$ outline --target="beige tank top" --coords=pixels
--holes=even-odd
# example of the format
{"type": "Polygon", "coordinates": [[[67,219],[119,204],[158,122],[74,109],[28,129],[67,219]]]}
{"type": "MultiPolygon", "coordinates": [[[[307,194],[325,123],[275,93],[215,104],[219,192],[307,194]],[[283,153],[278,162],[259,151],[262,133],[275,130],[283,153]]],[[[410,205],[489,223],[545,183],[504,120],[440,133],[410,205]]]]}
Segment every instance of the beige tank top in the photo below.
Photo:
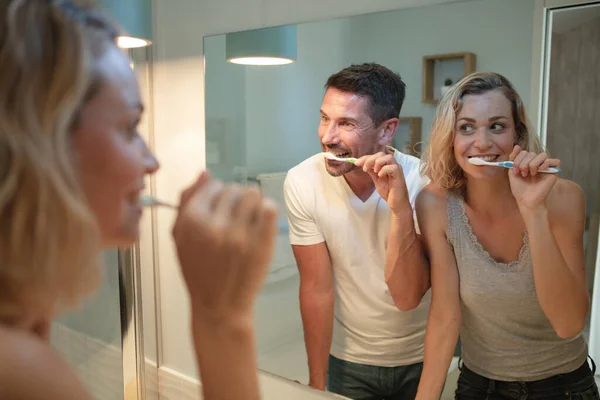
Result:
{"type": "Polygon", "coordinates": [[[587,344],[581,334],[571,339],[562,339],[555,332],[540,306],[536,293],[533,276],[532,262],[527,233],[523,239],[523,244],[517,260],[508,264],[496,262],[481,245],[473,233],[466,214],[464,201],[457,195],[447,195],[447,215],[448,219],[447,238],[454,251],[460,278],[460,292],[462,315],[462,325],[460,333],[463,363],[472,371],[490,379],[506,381],[533,381],[572,371],[580,367],[587,359],[587,344]]]}

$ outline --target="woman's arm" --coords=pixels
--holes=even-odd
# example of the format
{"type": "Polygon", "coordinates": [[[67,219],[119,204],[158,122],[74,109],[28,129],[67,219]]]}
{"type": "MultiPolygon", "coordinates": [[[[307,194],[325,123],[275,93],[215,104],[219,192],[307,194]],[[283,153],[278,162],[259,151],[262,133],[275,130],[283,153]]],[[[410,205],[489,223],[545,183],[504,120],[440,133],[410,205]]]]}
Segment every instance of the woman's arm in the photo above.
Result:
{"type": "Polygon", "coordinates": [[[198,181],[182,194],[178,215],[173,230],[181,270],[190,295],[192,318],[192,331],[202,385],[203,399],[208,400],[259,400],[260,396],[253,323],[255,301],[269,268],[277,229],[275,208],[273,203],[263,198],[258,190],[226,185],[212,179],[206,174],[202,174],[198,181]]]}
{"type": "Polygon", "coordinates": [[[447,222],[445,193],[431,183],[418,196],[416,206],[417,216],[426,248],[430,258],[432,299],[426,329],[424,366],[416,398],[420,400],[429,399],[439,400],[447,375],[448,370],[458,338],[462,321],[461,314],[459,292],[459,278],[454,253],[446,238],[446,228],[447,222]]]}
{"type": "Polygon", "coordinates": [[[253,321],[252,315],[235,315],[220,317],[215,319],[207,318],[204,312],[197,313],[192,311],[192,329],[194,346],[202,383],[203,398],[208,400],[217,399],[242,399],[257,400],[261,397],[257,373],[257,367],[253,321]]]}
{"type": "Polygon", "coordinates": [[[585,266],[583,246],[583,236],[585,220],[585,203],[583,191],[573,182],[566,180],[559,180],[556,174],[546,174],[537,172],[549,167],[560,167],[560,160],[548,158],[546,153],[538,154],[522,150],[517,144],[508,158],[515,163],[509,174],[511,190],[516,200],[529,236],[535,286],[539,303],[549,321],[558,335],[563,338],[574,337],[582,331],[589,308],[589,299],[585,279],[585,266]]]}
{"type": "Polygon", "coordinates": [[[543,310],[558,335],[563,338],[574,337],[583,330],[586,316],[589,310],[589,296],[586,285],[583,240],[585,220],[585,202],[583,192],[579,186],[573,182],[565,180],[559,180],[550,192],[545,205],[534,209],[521,209],[529,237],[535,285],[538,299],[543,310]]]}

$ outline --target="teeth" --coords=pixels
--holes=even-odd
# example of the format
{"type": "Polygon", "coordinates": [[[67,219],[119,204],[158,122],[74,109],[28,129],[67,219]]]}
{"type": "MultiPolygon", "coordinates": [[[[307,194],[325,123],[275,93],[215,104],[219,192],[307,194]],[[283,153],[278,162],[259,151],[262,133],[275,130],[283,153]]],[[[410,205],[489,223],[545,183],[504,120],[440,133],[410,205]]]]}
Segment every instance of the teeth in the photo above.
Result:
{"type": "Polygon", "coordinates": [[[497,156],[473,156],[474,158],[478,158],[488,162],[493,161],[495,160],[497,156]]]}

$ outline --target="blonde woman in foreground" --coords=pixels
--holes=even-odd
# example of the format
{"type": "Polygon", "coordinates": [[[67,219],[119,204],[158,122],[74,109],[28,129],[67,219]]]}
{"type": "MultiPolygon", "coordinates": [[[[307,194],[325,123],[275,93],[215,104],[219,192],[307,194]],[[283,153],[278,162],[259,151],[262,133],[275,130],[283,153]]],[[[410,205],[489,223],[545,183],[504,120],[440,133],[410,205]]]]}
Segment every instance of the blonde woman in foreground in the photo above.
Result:
{"type": "MultiPolygon", "coordinates": [[[[145,175],[154,173],[159,165],[136,130],[143,111],[137,82],[126,57],[115,44],[118,29],[89,1],[62,0],[0,0],[0,399],[42,399],[79,400],[92,399],[68,365],[49,346],[49,330],[52,319],[67,307],[75,306],[94,288],[99,272],[96,259],[102,248],[132,245],[137,238],[141,209],[139,205],[145,175]]],[[[182,195],[173,232],[184,278],[190,293],[193,334],[205,399],[259,399],[252,322],[253,301],[262,283],[272,251],[276,211],[254,191],[225,186],[203,174],[182,195]]]]}
{"type": "Polygon", "coordinates": [[[583,240],[585,205],[583,191],[574,183],[539,171],[561,163],[545,154],[538,138],[529,126],[522,101],[510,83],[503,76],[493,73],[476,73],[462,79],[441,99],[433,125],[429,146],[423,157],[425,173],[433,182],[420,193],[416,206],[419,223],[431,261],[432,301],[426,331],[424,368],[416,399],[439,399],[460,331],[463,361],[456,394],[457,399],[599,399],[598,392],[587,358],[587,345],[581,333],[589,306],[584,267],[583,240]],[[509,170],[491,166],[476,166],[469,163],[470,157],[479,157],[489,161],[513,161],[515,166],[509,170]]]}

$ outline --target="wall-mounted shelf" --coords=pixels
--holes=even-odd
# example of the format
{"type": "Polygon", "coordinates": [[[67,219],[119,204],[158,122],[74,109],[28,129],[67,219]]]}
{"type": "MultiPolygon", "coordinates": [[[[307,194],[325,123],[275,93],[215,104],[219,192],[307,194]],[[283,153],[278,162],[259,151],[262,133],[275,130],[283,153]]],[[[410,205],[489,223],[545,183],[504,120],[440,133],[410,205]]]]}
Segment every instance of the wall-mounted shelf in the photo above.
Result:
{"type": "Polygon", "coordinates": [[[399,129],[402,125],[407,124],[408,126],[408,141],[402,142],[401,138],[397,134],[394,140],[394,147],[403,153],[412,155],[419,156],[418,152],[416,150],[416,146],[421,142],[422,124],[422,117],[400,117],[399,120],[400,124],[399,129]]]}
{"type": "Polygon", "coordinates": [[[469,52],[462,52],[460,53],[437,54],[423,57],[422,86],[422,103],[437,104],[439,97],[438,89],[443,83],[446,78],[451,78],[455,84],[459,79],[476,71],[476,54],[469,52]]]}

